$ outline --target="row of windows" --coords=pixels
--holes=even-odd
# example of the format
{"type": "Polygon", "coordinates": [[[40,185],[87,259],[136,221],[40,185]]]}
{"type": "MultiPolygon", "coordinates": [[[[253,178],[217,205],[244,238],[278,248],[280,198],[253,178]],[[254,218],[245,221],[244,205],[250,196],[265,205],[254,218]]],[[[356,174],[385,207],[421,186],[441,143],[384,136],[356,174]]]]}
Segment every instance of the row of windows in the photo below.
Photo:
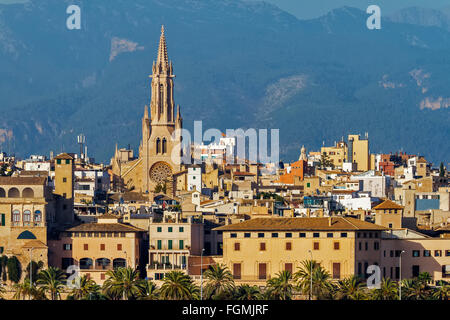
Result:
{"type": "MultiPolygon", "coordinates": [[[[68,251],[72,250],[72,244],[63,244],[63,250],[68,251]]],[[[99,248],[101,251],[105,251],[106,249],[106,244],[101,244],[100,243],[99,248]]],[[[116,250],[118,251],[122,251],[123,246],[121,245],[123,244],[116,244],[116,250]]],[[[83,250],[87,251],[88,249],[89,251],[89,244],[83,244],[83,250]]]]}
{"type": "MultiPolygon", "coordinates": [[[[257,274],[258,279],[262,280],[266,280],[268,275],[268,264],[266,263],[258,263],[257,266],[258,269],[257,274]]],[[[241,272],[243,263],[233,263],[233,268],[232,272],[234,280],[235,279],[241,279],[242,277],[241,272]]],[[[339,263],[333,263],[332,266],[332,275],[333,279],[340,279],[341,277],[341,263],[337,262],[339,263]]],[[[287,262],[289,263],[284,263],[284,270],[292,273],[294,272],[293,268],[294,264],[287,262]]]]}
{"type": "Polygon", "coordinates": [[[67,237],[109,237],[107,238],[116,237],[125,237],[127,233],[123,232],[69,232],[65,234],[67,234],[67,237]]]}
{"type": "MultiPolygon", "coordinates": [[[[389,256],[397,258],[400,257],[402,250],[390,250],[389,256]]],[[[432,255],[432,250],[423,250],[422,252],[422,256],[425,257],[431,257],[432,255]]],[[[421,255],[421,250],[412,250],[412,257],[420,257],[421,255]]],[[[444,256],[441,254],[443,254],[442,250],[434,250],[433,255],[434,253],[434,257],[440,257],[444,256]]],[[[450,250],[445,250],[445,255],[446,257],[450,257],[450,250]]],[[[386,249],[383,253],[384,257],[386,257],[386,249]]]]}
{"type": "MultiPolygon", "coordinates": [[[[309,233],[302,232],[298,233],[294,233],[286,232],[284,235],[285,238],[290,238],[297,237],[302,238],[311,237],[311,234],[309,233]]],[[[282,233],[275,232],[268,234],[261,232],[262,233],[257,233],[257,237],[260,238],[270,237],[273,238],[278,238],[283,235],[282,233]]],[[[347,238],[348,234],[347,232],[335,233],[330,232],[325,234],[327,238],[331,238],[340,236],[342,238],[347,238]]],[[[320,232],[311,233],[313,238],[318,238],[322,237],[320,232]]],[[[252,233],[248,232],[247,234],[247,232],[243,234],[244,239],[245,238],[250,238],[252,237],[252,233]]],[[[235,233],[231,233],[230,236],[232,238],[237,238],[239,234],[235,233]]]]}
{"type": "MultiPolygon", "coordinates": [[[[180,233],[184,232],[184,227],[179,227],[178,230],[180,233]]],[[[167,230],[169,232],[173,232],[173,227],[168,227],[167,230]]],[[[157,232],[162,232],[162,227],[157,227],[157,232]]]]}
{"type": "MultiPolygon", "coordinates": [[[[241,249],[241,243],[239,242],[235,242],[234,245],[234,251],[240,251],[241,249]]],[[[287,251],[291,251],[292,249],[292,242],[286,242],[285,245],[285,250],[287,251]]],[[[266,251],[266,243],[264,242],[260,242],[259,245],[259,250],[262,251],[266,251]]],[[[336,242],[333,242],[333,249],[336,250],[340,250],[340,244],[338,241],[334,241],[336,242]]],[[[318,242],[313,242],[313,250],[320,250],[320,243],[318,242]]]]}
{"type": "Polygon", "coordinates": [[[379,234],[376,232],[357,232],[357,235],[356,233],[357,238],[379,238],[379,234]]]}
{"type": "MultiPolygon", "coordinates": [[[[62,164],[63,160],[62,162],[63,159],[56,159],[56,163],[58,164],[62,164]]],[[[70,159],[64,159],[65,164],[70,164],[70,159]]]]}
{"type": "MultiPolygon", "coordinates": [[[[24,210],[22,216],[22,221],[26,223],[27,222],[31,222],[32,215],[30,210],[24,210]]],[[[12,222],[20,222],[21,220],[21,214],[19,210],[14,210],[12,213],[12,222]]],[[[42,213],[40,210],[36,210],[34,213],[33,217],[33,221],[36,222],[41,222],[42,220],[42,213]]],[[[2,220],[3,222],[3,217],[2,220]]]]}
{"type": "MultiPolygon", "coordinates": [[[[378,241],[374,241],[376,242],[373,242],[373,249],[375,250],[379,250],[380,248],[380,243],[378,241]]],[[[363,250],[363,242],[359,242],[358,245],[358,250],[361,251],[363,250]]],[[[369,244],[370,243],[366,242],[364,244],[364,250],[367,251],[369,250],[369,244]]]]}
{"type": "MultiPolygon", "coordinates": [[[[167,247],[165,248],[164,249],[168,249],[170,250],[175,249],[174,246],[174,240],[167,240],[167,247]]],[[[161,250],[163,250],[162,240],[157,240],[157,244],[156,249],[161,250]]],[[[178,249],[180,250],[184,249],[184,240],[179,240],[178,243],[178,249]]]]}

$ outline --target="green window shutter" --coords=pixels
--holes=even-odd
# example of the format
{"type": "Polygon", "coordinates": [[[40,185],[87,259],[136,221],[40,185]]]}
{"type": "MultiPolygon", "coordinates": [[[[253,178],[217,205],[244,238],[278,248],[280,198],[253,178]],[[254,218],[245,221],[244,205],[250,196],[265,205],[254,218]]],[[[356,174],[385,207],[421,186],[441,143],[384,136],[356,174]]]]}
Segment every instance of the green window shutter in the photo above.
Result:
{"type": "Polygon", "coordinates": [[[168,232],[172,232],[173,230],[173,228],[172,227],[168,227],[168,232]]]}
{"type": "Polygon", "coordinates": [[[0,253],[1,255],[4,251],[4,247],[0,247],[0,253]]]}
{"type": "Polygon", "coordinates": [[[68,159],[66,159],[65,163],[68,164],[70,164],[70,160],[68,159]]]}
{"type": "Polygon", "coordinates": [[[184,241],[183,240],[179,240],[179,248],[180,250],[184,248],[184,241]]]}
{"type": "Polygon", "coordinates": [[[5,214],[1,214],[1,225],[0,223],[1,226],[5,226],[5,214]]]}
{"type": "Polygon", "coordinates": [[[162,249],[162,241],[161,240],[157,240],[157,248],[158,250],[162,249]]]}
{"type": "Polygon", "coordinates": [[[184,227],[179,227],[179,232],[184,232],[184,227]]]}
{"type": "Polygon", "coordinates": [[[57,164],[61,164],[61,159],[57,159],[57,164]]]}
{"type": "Polygon", "coordinates": [[[162,227],[157,227],[157,232],[162,232],[162,227]]]}
{"type": "Polygon", "coordinates": [[[172,240],[168,240],[168,248],[169,250],[172,249],[172,240]]]}

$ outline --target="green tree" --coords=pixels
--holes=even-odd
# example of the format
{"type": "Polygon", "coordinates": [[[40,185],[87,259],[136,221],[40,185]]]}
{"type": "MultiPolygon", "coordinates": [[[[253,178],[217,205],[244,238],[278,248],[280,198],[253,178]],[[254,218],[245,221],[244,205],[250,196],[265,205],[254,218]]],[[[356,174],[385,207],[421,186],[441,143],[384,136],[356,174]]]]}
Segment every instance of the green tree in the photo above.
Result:
{"type": "Polygon", "coordinates": [[[359,277],[354,275],[348,278],[338,281],[338,282],[335,294],[338,300],[364,300],[366,296],[364,290],[365,285],[363,281],[359,277]]]}
{"type": "Polygon", "coordinates": [[[320,168],[325,169],[323,168],[330,167],[335,168],[333,162],[325,152],[324,151],[321,155],[320,161],[319,162],[320,168]]]}
{"type": "Polygon", "coordinates": [[[440,163],[439,176],[441,177],[445,177],[445,170],[444,163],[442,162],[440,163]]]}
{"type": "Polygon", "coordinates": [[[143,279],[143,283],[141,289],[142,290],[140,294],[139,300],[158,300],[159,290],[158,290],[156,285],[151,281],[144,281],[143,279]]]}
{"type": "Polygon", "coordinates": [[[4,287],[0,285],[0,300],[1,300],[5,299],[3,298],[3,294],[7,293],[6,292],[5,288],[4,287]]]}
{"type": "Polygon", "coordinates": [[[12,299],[19,300],[31,299],[34,300],[44,300],[46,299],[45,294],[45,292],[41,289],[33,285],[30,285],[30,282],[28,278],[27,278],[21,283],[14,284],[13,288],[15,292],[12,299]]]}
{"type": "Polygon", "coordinates": [[[397,300],[398,298],[398,287],[397,283],[388,278],[383,278],[379,288],[377,289],[373,289],[371,293],[371,298],[375,300],[397,300]]]}
{"type": "Polygon", "coordinates": [[[234,289],[234,282],[233,277],[231,273],[227,267],[223,264],[216,264],[211,266],[204,272],[204,277],[206,281],[205,290],[205,294],[206,298],[213,299],[217,299],[221,300],[227,297],[231,296],[234,289]]]}
{"type": "Polygon", "coordinates": [[[442,284],[436,288],[435,289],[432,294],[432,295],[435,299],[442,300],[446,300],[446,301],[450,300],[450,285],[446,284],[442,284]]]}
{"type": "Polygon", "coordinates": [[[68,297],[69,300],[98,300],[101,294],[100,290],[101,288],[100,286],[96,284],[94,280],[90,279],[85,275],[83,275],[80,279],[79,285],[80,286],[73,289],[68,297]]]}
{"type": "Polygon", "coordinates": [[[21,266],[19,261],[16,256],[11,256],[13,257],[8,258],[7,265],[8,273],[8,277],[12,282],[17,283],[20,281],[21,277],[21,266]]]}
{"type": "Polygon", "coordinates": [[[109,270],[106,274],[108,278],[103,285],[103,291],[110,297],[114,299],[125,299],[123,300],[137,299],[140,295],[143,289],[143,281],[139,277],[139,271],[131,268],[131,267],[121,267],[114,270],[109,270]]]}
{"type": "Polygon", "coordinates": [[[163,280],[163,284],[160,290],[160,297],[165,300],[192,300],[196,298],[196,289],[190,277],[182,272],[178,271],[173,271],[166,274],[163,280]]]}
{"type": "Polygon", "coordinates": [[[330,275],[320,264],[313,260],[305,260],[301,262],[301,266],[298,271],[294,274],[294,278],[297,283],[299,291],[305,294],[311,295],[311,276],[312,278],[312,293],[318,300],[323,299],[330,295],[331,291],[333,288],[330,282],[330,275]]]}
{"type": "Polygon", "coordinates": [[[259,300],[263,297],[258,286],[251,286],[247,284],[243,284],[245,285],[241,285],[236,288],[235,289],[234,295],[234,299],[241,300],[259,300]]]}
{"type": "Polygon", "coordinates": [[[58,268],[50,267],[48,269],[40,271],[37,282],[38,287],[42,289],[46,293],[50,293],[50,300],[56,300],[60,297],[60,293],[64,287],[63,282],[66,277],[63,271],[58,268]]]}
{"type": "Polygon", "coordinates": [[[0,261],[1,271],[1,278],[3,282],[6,282],[7,280],[7,265],[8,257],[4,255],[0,257],[0,261]]]}
{"type": "Polygon", "coordinates": [[[30,279],[30,265],[31,263],[32,279],[33,283],[35,283],[37,279],[39,271],[44,265],[42,261],[40,261],[37,263],[34,261],[33,261],[29,263],[28,264],[26,268],[26,278],[30,279]]]}
{"type": "Polygon", "coordinates": [[[269,279],[267,282],[267,289],[272,298],[279,300],[291,300],[292,298],[294,284],[293,286],[293,277],[291,272],[285,270],[276,274],[274,278],[269,279]]]}

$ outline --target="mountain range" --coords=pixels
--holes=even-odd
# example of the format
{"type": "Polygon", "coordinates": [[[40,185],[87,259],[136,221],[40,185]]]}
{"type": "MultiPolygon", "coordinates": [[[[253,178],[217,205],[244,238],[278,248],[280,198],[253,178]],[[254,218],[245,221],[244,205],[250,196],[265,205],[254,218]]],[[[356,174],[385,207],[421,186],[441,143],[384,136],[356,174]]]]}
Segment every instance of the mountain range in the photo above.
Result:
{"type": "Polygon", "coordinates": [[[262,2],[234,0],[114,0],[104,1],[32,0],[28,2],[0,6],[0,148],[24,158],[31,154],[47,154],[51,151],[77,152],[76,137],[80,132],[85,134],[90,155],[101,161],[108,161],[113,155],[115,142],[124,147],[129,144],[137,151],[139,143],[144,105],[149,105],[151,67],[156,55],[161,25],[165,26],[169,58],[174,63],[175,83],[175,102],[180,104],[185,128],[192,129],[194,120],[203,120],[203,129],[280,128],[280,158],[285,161],[297,159],[303,144],[309,150],[318,150],[323,144],[330,145],[345,135],[369,132],[371,152],[403,151],[423,155],[436,164],[450,160],[449,136],[450,130],[450,14],[444,10],[407,8],[382,19],[382,30],[369,30],[366,26],[368,14],[356,8],[342,7],[316,19],[302,21],[273,5],[262,2]],[[77,4],[81,9],[81,30],[70,30],[66,28],[67,6],[77,4]]]}

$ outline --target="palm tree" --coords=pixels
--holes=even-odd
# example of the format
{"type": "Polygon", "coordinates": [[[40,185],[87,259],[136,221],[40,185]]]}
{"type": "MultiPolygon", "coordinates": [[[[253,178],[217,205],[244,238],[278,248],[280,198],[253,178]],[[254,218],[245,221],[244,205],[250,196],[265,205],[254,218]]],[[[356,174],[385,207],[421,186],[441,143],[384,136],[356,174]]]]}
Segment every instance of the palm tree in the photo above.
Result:
{"type": "Polygon", "coordinates": [[[374,289],[372,292],[371,297],[375,300],[394,300],[398,299],[398,287],[397,283],[388,278],[383,278],[379,289],[374,289]]]}
{"type": "Polygon", "coordinates": [[[272,297],[278,300],[291,300],[293,292],[293,279],[291,271],[284,270],[276,274],[274,278],[269,279],[267,282],[267,287],[272,297]]]}
{"type": "Polygon", "coordinates": [[[158,298],[158,290],[155,284],[151,281],[143,281],[141,294],[140,295],[139,300],[157,300],[158,298]]]}
{"type": "Polygon", "coordinates": [[[13,299],[18,300],[32,299],[33,300],[44,300],[46,299],[44,290],[41,288],[36,288],[35,286],[31,286],[30,283],[29,279],[25,279],[22,283],[15,284],[14,283],[13,288],[15,292],[13,296],[13,299]]]}
{"type": "Polygon", "coordinates": [[[432,294],[433,298],[440,300],[450,300],[450,285],[446,284],[442,284],[442,285],[436,288],[432,294]]]}
{"type": "Polygon", "coordinates": [[[108,296],[114,299],[118,299],[122,298],[124,300],[134,299],[140,296],[140,294],[143,290],[143,282],[139,278],[139,271],[131,268],[132,267],[120,267],[114,270],[109,270],[106,274],[108,278],[103,285],[103,290],[106,294],[108,296]]]}
{"type": "Polygon", "coordinates": [[[427,287],[425,282],[423,282],[427,280],[411,279],[406,279],[401,282],[402,288],[402,299],[404,295],[404,297],[409,300],[424,300],[428,298],[427,290],[428,292],[427,287]]]}
{"type": "Polygon", "coordinates": [[[160,290],[160,296],[162,299],[173,300],[190,300],[196,298],[198,288],[193,284],[191,278],[186,274],[182,272],[178,271],[173,271],[166,274],[163,280],[164,282],[160,290]]]}
{"type": "Polygon", "coordinates": [[[66,277],[62,270],[58,268],[50,267],[48,269],[40,271],[38,276],[37,285],[45,292],[49,292],[51,300],[57,299],[60,295],[60,293],[64,286],[63,281],[66,277]]]}
{"type": "Polygon", "coordinates": [[[234,298],[238,300],[257,300],[261,299],[262,296],[260,290],[256,285],[252,286],[248,285],[249,284],[245,284],[238,287],[237,287],[234,294],[234,298]]]}
{"type": "Polygon", "coordinates": [[[330,282],[330,274],[317,262],[313,260],[306,260],[301,262],[302,265],[299,269],[294,275],[294,279],[298,282],[298,288],[301,293],[311,295],[311,276],[312,278],[312,294],[318,299],[324,298],[329,295],[332,289],[332,286],[330,282]]]}
{"type": "Polygon", "coordinates": [[[0,300],[3,300],[3,295],[6,291],[6,290],[1,284],[0,287],[0,300]]]}
{"type": "Polygon", "coordinates": [[[223,299],[232,294],[234,287],[234,283],[233,276],[227,267],[223,264],[216,264],[211,266],[204,272],[204,277],[206,281],[205,289],[205,293],[207,298],[215,299],[223,299]]]}
{"type": "Polygon", "coordinates": [[[68,296],[68,299],[80,300],[90,300],[93,298],[97,300],[100,294],[100,289],[101,287],[95,283],[95,281],[89,278],[85,275],[83,275],[80,279],[79,287],[74,288],[70,294],[70,299],[68,296]]]}
{"type": "Polygon", "coordinates": [[[342,300],[363,300],[365,297],[364,288],[364,284],[360,277],[354,275],[350,277],[339,281],[337,285],[336,295],[337,299],[342,300]]]}

